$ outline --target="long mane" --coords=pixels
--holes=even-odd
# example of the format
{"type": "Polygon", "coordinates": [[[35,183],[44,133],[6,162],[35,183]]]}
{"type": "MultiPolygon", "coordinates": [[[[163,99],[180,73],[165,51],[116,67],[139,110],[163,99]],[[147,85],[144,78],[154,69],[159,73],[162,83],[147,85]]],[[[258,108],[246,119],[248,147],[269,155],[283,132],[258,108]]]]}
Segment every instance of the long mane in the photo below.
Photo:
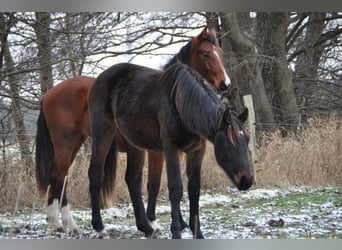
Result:
{"type": "Polygon", "coordinates": [[[199,134],[207,138],[214,136],[219,128],[222,118],[223,113],[225,108],[219,99],[217,95],[199,74],[183,63],[177,62],[170,66],[163,75],[163,79],[164,83],[172,84],[171,98],[174,102],[175,106],[184,125],[188,131],[199,134]]]}
{"type": "Polygon", "coordinates": [[[188,60],[190,52],[191,44],[192,44],[192,40],[191,40],[184,46],[183,46],[177,54],[171,58],[171,60],[165,65],[164,65],[163,69],[165,70],[170,66],[179,61],[185,64],[188,64],[188,60]]]}

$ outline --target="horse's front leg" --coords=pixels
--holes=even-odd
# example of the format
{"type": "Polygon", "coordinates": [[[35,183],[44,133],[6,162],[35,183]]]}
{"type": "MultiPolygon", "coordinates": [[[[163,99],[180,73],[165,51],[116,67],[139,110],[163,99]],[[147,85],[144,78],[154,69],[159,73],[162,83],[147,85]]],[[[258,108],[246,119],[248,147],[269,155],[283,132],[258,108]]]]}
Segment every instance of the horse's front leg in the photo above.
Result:
{"type": "Polygon", "coordinates": [[[164,156],[163,152],[148,152],[148,184],[147,182],[148,195],[147,216],[151,224],[155,231],[161,230],[161,229],[160,225],[156,222],[156,215],[155,213],[157,197],[160,189],[162,169],[164,162],[164,156]]]}
{"type": "Polygon", "coordinates": [[[127,144],[127,167],[125,176],[125,180],[127,185],[133,205],[136,222],[137,227],[140,231],[144,232],[147,238],[155,238],[154,230],[149,223],[146,214],[144,205],[142,199],[141,191],[142,183],[142,173],[144,164],[144,160],[145,152],[132,146],[127,144]]]}
{"type": "Polygon", "coordinates": [[[194,238],[198,238],[200,239],[204,237],[200,229],[199,210],[199,201],[201,182],[201,166],[205,151],[205,143],[203,143],[200,148],[195,151],[187,153],[186,164],[186,168],[188,179],[188,190],[190,206],[190,216],[189,221],[191,231],[192,230],[194,238]]]}
{"type": "Polygon", "coordinates": [[[176,147],[170,146],[171,147],[166,147],[164,153],[165,153],[167,173],[168,180],[169,198],[171,202],[171,215],[172,219],[171,226],[172,238],[177,239],[181,239],[181,229],[182,229],[180,221],[181,216],[180,207],[180,202],[182,198],[183,194],[183,187],[182,183],[180,167],[179,162],[179,152],[176,147]]]}
{"type": "MultiPolygon", "coordinates": [[[[161,227],[156,221],[156,215],[155,213],[157,197],[160,189],[161,179],[162,170],[164,162],[164,152],[148,152],[148,183],[147,187],[148,191],[148,197],[147,216],[151,224],[155,231],[161,231],[161,227]]],[[[188,227],[187,223],[184,221],[182,215],[180,214],[181,231],[182,230],[187,227],[188,227]]]]}

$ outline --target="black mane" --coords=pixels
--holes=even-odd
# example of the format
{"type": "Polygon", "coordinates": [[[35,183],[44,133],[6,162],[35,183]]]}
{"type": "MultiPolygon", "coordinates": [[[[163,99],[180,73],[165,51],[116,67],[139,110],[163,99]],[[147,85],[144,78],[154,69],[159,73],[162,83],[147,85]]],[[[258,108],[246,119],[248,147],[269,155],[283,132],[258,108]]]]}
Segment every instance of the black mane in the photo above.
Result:
{"type": "Polygon", "coordinates": [[[218,130],[220,126],[225,107],[219,99],[216,93],[208,86],[203,78],[196,72],[186,65],[178,61],[169,67],[165,72],[162,80],[164,84],[172,84],[171,98],[173,99],[177,110],[182,121],[187,129],[191,132],[198,133],[207,138],[212,138],[218,130]]]}
{"type": "Polygon", "coordinates": [[[164,65],[163,69],[165,70],[170,66],[174,64],[178,61],[179,61],[185,64],[188,64],[188,60],[192,41],[191,39],[186,45],[182,47],[178,53],[174,56],[173,57],[166,65],[164,65]]]}

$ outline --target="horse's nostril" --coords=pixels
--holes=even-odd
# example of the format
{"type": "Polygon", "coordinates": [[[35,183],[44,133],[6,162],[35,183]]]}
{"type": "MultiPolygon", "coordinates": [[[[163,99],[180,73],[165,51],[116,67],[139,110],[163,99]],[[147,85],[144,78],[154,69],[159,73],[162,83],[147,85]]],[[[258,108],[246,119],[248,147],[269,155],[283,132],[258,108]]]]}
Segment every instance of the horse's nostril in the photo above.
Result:
{"type": "Polygon", "coordinates": [[[240,180],[239,187],[238,185],[239,190],[246,190],[250,188],[252,186],[253,182],[253,177],[250,177],[242,176],[240,180]]]}
{"type": "Polygon", "coordinates": [[[220,86],[220,90],[223,91],[228,89],[228,87],[225,82],[226,81],[221,81],[220,86]]]}
{"type": "Polygon", "coordinates": [[[228,84],[226,81],[222,81],[220,84],[220,90],[223,91],[229,89],[231,85],[229,81],[228,84]]]}

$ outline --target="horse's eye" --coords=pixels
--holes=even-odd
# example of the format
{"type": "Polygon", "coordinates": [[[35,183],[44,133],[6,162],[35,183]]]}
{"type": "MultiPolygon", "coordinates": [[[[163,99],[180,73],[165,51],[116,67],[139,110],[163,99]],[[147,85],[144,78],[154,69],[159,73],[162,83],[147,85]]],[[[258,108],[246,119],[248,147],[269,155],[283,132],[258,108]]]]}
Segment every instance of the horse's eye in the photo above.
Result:
{"type": "Polygon", "coordinates": [[[206,51],[202,52],[203,57],[207,59],[210,57],[210,52],[204,52],[206,51]]]}

